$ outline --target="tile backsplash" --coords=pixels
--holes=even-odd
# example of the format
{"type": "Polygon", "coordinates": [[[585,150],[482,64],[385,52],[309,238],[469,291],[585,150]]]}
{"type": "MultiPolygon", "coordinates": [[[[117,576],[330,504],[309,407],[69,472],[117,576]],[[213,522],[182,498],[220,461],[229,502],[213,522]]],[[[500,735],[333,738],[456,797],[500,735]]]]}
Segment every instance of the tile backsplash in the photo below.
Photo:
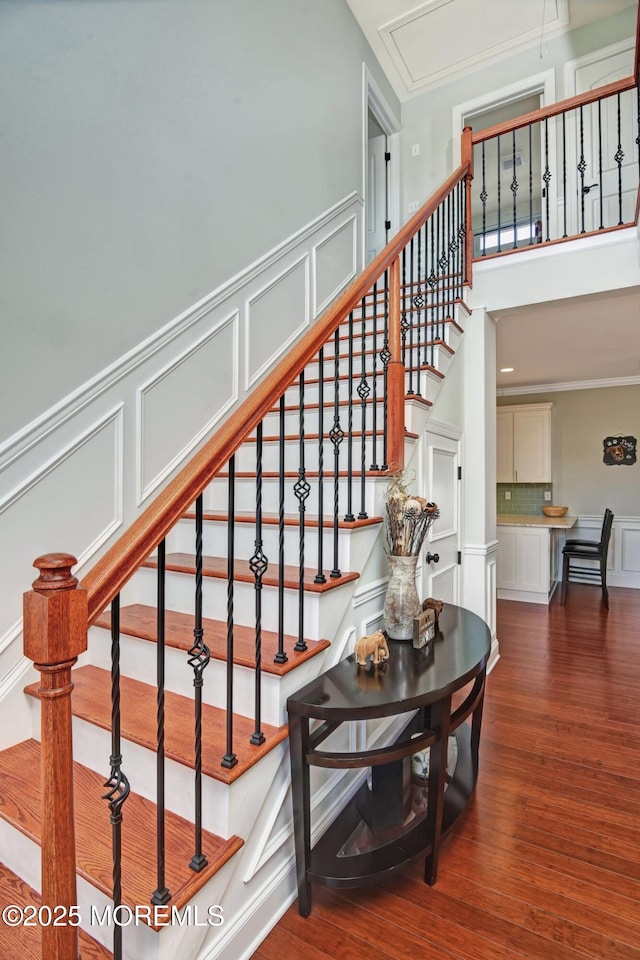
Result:
{"type": "Polygon", "coordinates": [[[551,483],[524,484],[508,483],[497,483],[497,514],[541,515],[543,503],[553,503],[553,487],[551,483]],[[551,491],[551,499],[546,501],[543,494],[547,491],[551,491]],[[504,499],[507,491],[511,491],[511,500],[504,499]]]}

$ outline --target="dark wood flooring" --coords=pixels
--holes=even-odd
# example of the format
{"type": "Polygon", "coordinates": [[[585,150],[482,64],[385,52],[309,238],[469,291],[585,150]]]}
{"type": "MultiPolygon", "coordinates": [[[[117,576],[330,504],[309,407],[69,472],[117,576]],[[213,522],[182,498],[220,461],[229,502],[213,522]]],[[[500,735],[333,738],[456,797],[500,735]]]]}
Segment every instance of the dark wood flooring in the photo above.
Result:
{"type": "Polygon", "coordinates": [[[431,888],[422,883],[422,863],[414,864],[372,887],[335,891],[314,886],[312,916],[300,919],[295,902],[256,952],[252,960],[334,960],[423,960],[640,960],[640,590],[611,589],[608,614],[595,586],[572,585],[565,607],[506,602],[498,603],[498,630],[501,658],[489,678],[485,703],[478,788],[471,804],[442,845],[437,884],[431,888]]]}

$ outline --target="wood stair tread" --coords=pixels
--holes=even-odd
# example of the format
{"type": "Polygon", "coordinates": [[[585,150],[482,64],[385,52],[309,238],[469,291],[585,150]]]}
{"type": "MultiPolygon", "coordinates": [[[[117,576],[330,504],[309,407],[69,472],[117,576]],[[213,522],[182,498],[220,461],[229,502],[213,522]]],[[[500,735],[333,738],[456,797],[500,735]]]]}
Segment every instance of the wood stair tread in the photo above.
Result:
{"type": "MultiPolygon", "coordinates": [[[[293,649],[298,638],[285,635],[284,644],[288,659],[285,664],[273,663],[278,647],[278,633],[271,631],[262,630],[262,672],[283,676],[331,645],[328,640],[307,640],[308,650],[303,652],[297,652],[293,649]]],[[[138,604],[123,606],[120,611],[120,633],[155,643],[157,634],[157,611],[155,607],[138,604]]],[[[194,643],[194,615],[170,610],[165,610],[165,645],[188,652],[194,643]]],[[[251,669],[255,668],[255,628],[234,624],[233,632],[234,644],[234,663],[251,669]]],[[[227,622],[203,618],[204,641],[210,651],[212,658],[227,662],[227,622]]],[[[94,624],[110,631],[111,621],[109,612],[104,612],[94,624]]],[[[110,642],[110,637],[105,637],[106,642],[110,642]]]]}
{"type": "MultiPolygon", "coordinates": [[[[383,519],[380,515],[351,521],[340,518],[337,525],[341,529],[356,529],[381,523],[383,519]]],[[[203,520],[210,522],[228,522],[229,516],[227,511],[203,510],[203,520]]],[[[247,511],[235,511],[234,516],[235,523],[254,523],[256,516],[255,512],[247,511]]],[[[278,513],[262,512],[262,524],[279,525],[279,517],[278,513]]],[[[284,514],[284,525],[297,527],[301,524],[299,512],[294,514],[284,514]]],[[[305,512],[305,527],[318,528],[319,516],[305,512]]],[[[323,528],[333,529],[334,521],[332,517],[325,516],[321,519],[323,528]]],[[[187,519],[195,519],[195,511],[188,511],[183,516],[187,519]]]]}
{"type": "MultiPolygon", "coordinates": [[[[39,925],[27,926],[23,924],[13,927],[3,923],[0,927],[0,955],[3,960],[42,960],[41,929],[39,925]]],[[[38,893],[4,865],[0,862],[0,902],[3,906],[10,904],[23,908],[40,907],[41,899],[38,893]]],[[[87,934],[84,930],[79,929],[79,944],[82,960],[111,960],[112,953],[87,934]]]]}
{"type": "MultiPolygon", "coordinates": [[[[103,798],[105,777],[74,762],[74,788],[77,874],[110,897],[112,893],[112,851],[108,804],[103,798]],[[104,824],[104,829],[97,829],[97,824],[104,824]]],[[[167,810],[165,824],[166,884],[172,895],[171,904],[181,908],[244,844],[236,835],[226,841],[203,830],[203,852],[210,863],[198,874],[188,867],[193,852],[193,824],[167,810]]],[[[34,740],[28,740],[0,752],[0,816],[36,843],[41,844],[40,744],[34,740]]],[[[155,836],[156,804],[132,792],[124,803],[122,831],[122,902],[131,907],[148,904],[157,884],[154,844],[150,835],[155,836]]]]}
{"type": "MultiPolygon", "coordinates": [[[[356,572],[346,572],[335,578],[331,578],[329,569],[324,571],[326,582],[322,584],[313,582],[318,570],[314,568],[304,568],[304,590],[313,593],[323,593],[359,578],[360,574],[356,572]]],[[[166,553],[166,571],[195,574],[195,555],[181,552],[166,553]]],[[[227,580],[227,557],[203,556],[203,576],[227,580]]],[[[255,584],[255,578],[248,560],[234,560],[234,581],[255,584]]],[[[299,589],[299,570],[297,566],[285,564],[283,568],[284,572],[284,587],[288,589],[299,589]]],[[[262,585],[279,587],[278,566],[274,563],[266,572],[262,579],[262,585]]],[[[157,569],[156,558],[149,558],[142,566],[157,569]]]]}
{"type": "MultiPolygon", "coordinates": [[[[226,751],[226,710],[203,703],[202,726],[202,773],[223,783],[232,783],[272,749],[284,740],[288,734],[286,725],[279,727],[263,724],[264,743],[258,746],[248,743],[256,725],[251,718],[233,714],[234,749],[239,763],[230,769],[221,767],[220,762],[226,751]]],[[[121,732],[124,739],[139,744],[155,753],[157,748],[156,716],[157,712],[157,695],[156,686],[126,677],[121,677],[121,732]]],[[[111,681],[109,672],[95,666],[87,665],[73,670],[74,687],[71,699],[72,714],[108,731],[111,727],[111,681]]],[[[194,705],[191,699],[165,690],[165,756],[191,769],[194,765],[194,705]]],[[[38,698],[38,682],[25,687],[25,693],[38,698]]],[[[123,769],[126,774],[126,752],[125,748],[123,769]]]]}

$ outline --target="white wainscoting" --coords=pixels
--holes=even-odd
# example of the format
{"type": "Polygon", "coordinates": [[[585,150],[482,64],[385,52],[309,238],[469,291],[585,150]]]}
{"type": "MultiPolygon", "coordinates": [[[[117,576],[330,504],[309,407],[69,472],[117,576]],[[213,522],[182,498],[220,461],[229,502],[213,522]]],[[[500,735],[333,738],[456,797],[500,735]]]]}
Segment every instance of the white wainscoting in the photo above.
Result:
{"type": "MultiPolygon", "coordinates": [[[[17,684],[2,683],[22,668],[21,624],[22,596],[37,574],[31,562],[42,553],[68,551],[79,559],[75,574],[84,577],[89,567],[132,521],[233,407],[238,404],[269,367],[307,329],[321,310],[350,283],[363,260],[360,244],[363,202],[356,190],[234,277],[191,306],[153,335],[0,445],[0,574],[3,590],[0,611],[0,692],[7,698],[10,689],[22,696],[17,684]]],[[[14,731],[17,740],[30,731],[14,731]]]]}
{"type": "MultiPolygon", "coordinates": [[[[607,561],[607,581],[609,586],[626,587],[640,589],[640,517],[614,516],[607,561]]],[[[602,526],[602,516],[579,515],[577,524],[570,532],[571,539],[586,539],[599,540],[602,526]]],[[[560,557],[559,577],[561,577],[562,558],[560,557]]],[[[592,566],[595,564],[585,561],[584,566],[592,566]]],[[[579,566],[576,560],[571,566],[579,566]]]]}

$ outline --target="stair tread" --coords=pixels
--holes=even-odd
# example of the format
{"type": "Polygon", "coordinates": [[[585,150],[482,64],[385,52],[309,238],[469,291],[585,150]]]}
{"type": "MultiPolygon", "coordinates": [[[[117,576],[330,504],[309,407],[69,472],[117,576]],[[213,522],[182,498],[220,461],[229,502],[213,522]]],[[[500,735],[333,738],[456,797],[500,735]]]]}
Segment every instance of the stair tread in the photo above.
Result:
{"type": "MultiPolygon", "coordinates": [[[[22,924],[14,928],[5,924],[0,928],[0,954],[4,960],[42,960],[41,928],[36,922],[34,926],[22,924]]],[[[0,901],[3,905],[10,904],[23,908],[30,907],[38,908],[41,904],[41,898],[37,892],[0,862],[0,901]]],[[[111,960],[112,953],[87,934],[84,930],[79,929],[79,944],[82,960],[111,960]]]]}
{"type": "MultiPolygon", "coordinates": [[[[286,725],[279,727],[263,724],[264,743],[258,746],[248,743],[256,725],[252,719],[233,714],[234,749],[239,763],[229,769],[221,767],[220,762],[226,751],[226,710],[203,703],[202,726],[202,774],[227,784],[235,781],[260,759],[287,737],[288,733],[286,725]]],[[[156,752],[157,740],[156,724],[157,702],[157,686],[121,676],[121,731],[123,738],[156,752]]],[[[73,715],[107,730],[111,730],[111,681],[109,672],[99,667],[88,665],[73,670],[74,687],[71,698],[73,715]]],[[[194,705],[191,699],[165,690],[165,756],[190,768],[194,767],[194,705]]],[[[38,682],[24,688],[28,694],[38,698],[38,682]]],[[[124,769],[126,774],[126,748],[124,752],[124,769]]]]}
{"type": "MultiPolygon", "coordinates": [[[[278,649],[278,633],[262,629],[262,672],[283,676],[331,645],[328,640],[307,641],[308,651],[296,652],[293,648],[298,638],[285,635],[284,644],[288,659],[285,664],[273,663],[274,657],[278,649]]],[[[138,604],[123,606],[120,611],[120,633],[155,643],[157,632],[157,612],[155,607],[138,604]]],[[[165,641],[167,645],[188,652],[193,645],[194,615],[170,610],[165,610],[165,641]]],[[[240,625],[234,624],[233,632],[234,644],[234,663],[250,668],[255,668],[255,629],[240,625]]],[[[212,658],[223,661],[227,659],[227,622],[203,618],[204,640],[210,651],[212,658]]],[[[109,630],[111,625],[110,613],[104,612],[94,625],[109,630]]]]}
{"type": "MultiPolygon", "coordinates": [[[[349,521],[339,518],[338,525],[340,529],[356,529],[381,523],[383,519],[380,515],[349,521]]],[[[224,511],[204,510],[203,519],[210,522],[227,522],[229,517],[228,512],[224,511]]],[[[235,511],[234,516],[235,523],[254,523],[256,516],[255,512],[247,511],[235,511]]],[[[278,513],[262,512],[262,524],[275,525],[279,524],[279,517],[278,513]]],[[[299,513],[284,515],[284,525],[299,527],[300,517],[299,513]]],[[[305,527],[318,528],[318,515],[311,514],[305,512],[305,527]]],[[[334,521],[332,517],[325,516],[321,519],[323,528],[333,529],[334,521]]],[[[185,519],[195,519],[195,512],[189,511],[183,515],[185,519]]]]}
{"type": "MultiPolygon", "coordinates": [[[[318,570],[314,568],[304,568],[304,589],[308,592],[322,593],[357,579],[361,575],[356,572],[344,572],[337,578],[331,578],[329,569],[324,571],[326,582],[322,584],[313,582],[318,570]]],[[[195,574],[195,554],[176,552],[166,554],[166,570],[170,571],[195,574]]],[[[227,557],[203,556],[203,575],[218,579],[227,579],[227,557]]],[[[255,578],[247,560],[234,560],[234,580],[254,584],[255,578]]],[[[290,589],[299,589],[299,570],[297,566],[285,564],[283,568],[284,572],[284,587],[290,589]]],[[[274,563],[273,567],[268,567],[262,579],[262,584],[266,586],[279,586],[278,566],[274,563]]],[[[155,558],[149,558],[142,566],[156,568],[157,563],[155,558]]]]}
{"type": "MultiPolygon", "coordinates": [[[[74,762],[74,791],[77,874],[111,898],[112,888],[112,851],[108,804],[103,798],[105,776],[74,762]],[[97,829],[97,824],[103,824],[105,829],[97,829]]],[[[172,895],[171,904],[181,908],[207,880],[211,878],[244,844],[236,835],[225,840],[203,830],[202,845],[209,864],[198,874],[188,867],[193,851],[193,824],[166,810],[165,831],[166,884],[172,895]]],[[[36,843],[41,844],[40,744],[34,740],[28,740],[0,752],[0,816],[36,843]]],[[[156,804],[132,792],[123,805],[122,842],[122,901],[131,908],[149,903],[157,884],[155,857],[151,835],[155,836],[156,804]]]]}

